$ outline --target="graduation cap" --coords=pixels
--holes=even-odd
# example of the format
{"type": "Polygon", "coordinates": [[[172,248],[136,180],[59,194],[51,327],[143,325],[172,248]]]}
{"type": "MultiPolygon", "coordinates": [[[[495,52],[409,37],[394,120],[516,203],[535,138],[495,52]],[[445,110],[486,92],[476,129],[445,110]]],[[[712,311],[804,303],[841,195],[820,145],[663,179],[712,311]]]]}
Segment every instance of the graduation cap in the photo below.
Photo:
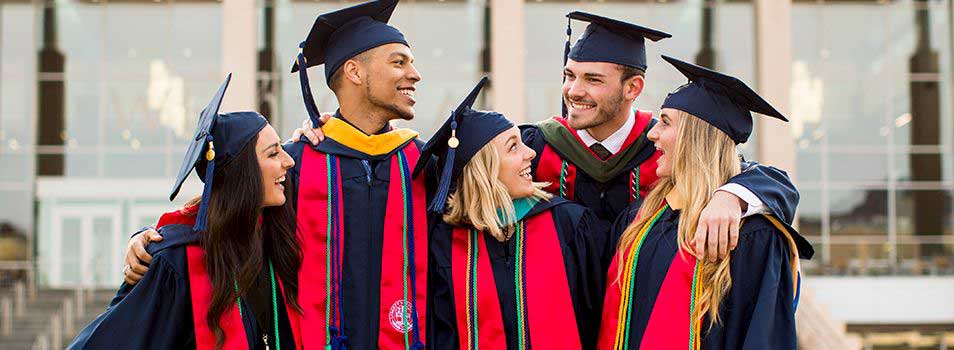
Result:
{"type": "MultiPolygon", "coordinates": [[[[435,155],[442,170],[440,174],[438,189],[429,207],[432,212],[443,213],[453,180],[459,177],[464,167],[474,155],[494,138],[501,133],[514,127],[514,124],[503,115],[492,111],[481,111],[472,109],[473,104],[488,78],[484,76],[427,143],[422,149],[420,159],[428,159],[431,155],[435,155]]],[[[427,162],[421,160],[416,166],[413,173],[415,177],[422,171],[427,162]]]]}
{"type": "Polygon", "coordinates": [[[392,43],[408,44],[403,35],[399,30],[387,24],[399,0],[375,0],[324,14],[318,16],[305,40],[299,44],[300,50],[291,72],[299,72],[300,83],[306,108],[314,126],[319,126],[318,119],[319,114],[312,95],[306,71],[308,67],[325,64],[326,83],[330,84],[331,77],[346,61],[361,53],[379,46],[392,43]]]}
{"type": "Polygon", "coordinates": [[[565,48],[565,62],[567,57],[579,62],[605,62],[618,64],[640,69],[646,71],[647,63],[645,47],[645,39],[656,41],[672,36],[668,33],[645,27],[589,13],[575,11],[565,15],[568,19],[567,30],[567,42],[565,48]],[[569,44],[571,32],[570,19],[589,22],[583,34],[576,42],[571,49],[569,44]]]}
{"type": "MultiPolygon", "coordinates": [[[[645,39],[656,41],[672,36],[668,33],[645,27],[597,15],[578,11],[574,11],[566,15],[568,19],[566,31],[567,37],[564,52],[564,66],[569,58],[579,62],[601,62],[614,63],[639,69],[645,72],[647,68],[647,62],[645,44],[645,39]],[[571,49],[570,42],[572,30],[570,24],[573,19],[590,23],[571,49]]],[[[564,103],[562,115],[566,116],[566,107],[564,103]]]]}
{"type": "Polygon", "coordinates": [[[686,112],[698,117],[727,134],[737,144],[746,142],[752,131],[753,121],[751,112],[755,112],[784,121],[788,121],[783,115],[743,82],[737,78],[667,56],[663,55],[662,58],[671,64],[688,78],[689,82],[669,94],[663,103],[662,108],[672,108],[686,112]]]}
{"type": "Polygon", "coordinates": [[[205,230],[207,221],[206,213],[214,179],[214,170],[217,162],[219,166],[226,164],[238,154],[267,124],[266,118],[256,112],[236,112],[221,114],[217,113],[231,78],[229,74],[209,103],[201,112],[194,138],[188,148],[169,197],[170,201],[175,199],[186,177],[195,169],[197,174],[204,185],[201,202],[193,231],[200,231],[205,230]]]}

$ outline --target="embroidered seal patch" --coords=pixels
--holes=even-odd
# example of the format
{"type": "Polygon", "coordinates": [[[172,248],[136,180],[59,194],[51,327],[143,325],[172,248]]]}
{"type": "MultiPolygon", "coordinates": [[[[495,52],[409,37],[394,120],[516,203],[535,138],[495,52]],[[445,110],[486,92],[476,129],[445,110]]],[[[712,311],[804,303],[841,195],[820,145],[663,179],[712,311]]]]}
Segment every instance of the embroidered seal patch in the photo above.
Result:
{"type": "Polygon", "coordinates": [[[390,307],[389,314],[389,323],[395,330],[401,333],[408,333],[412,327],[412,306],[405,300],[398,300],[390,307]]]}

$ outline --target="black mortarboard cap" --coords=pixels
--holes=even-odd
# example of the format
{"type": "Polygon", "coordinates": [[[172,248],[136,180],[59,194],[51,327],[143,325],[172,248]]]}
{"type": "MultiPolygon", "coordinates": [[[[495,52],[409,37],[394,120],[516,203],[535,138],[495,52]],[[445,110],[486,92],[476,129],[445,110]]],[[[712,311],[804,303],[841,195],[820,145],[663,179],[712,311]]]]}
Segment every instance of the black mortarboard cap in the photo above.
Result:
{"type": "Polygon", "coordinates": [[[257,112],[236,112],[219,114],[218,111],[231,78],[229,74],[209,103],[201,112],[194,138],[190,143],[179,171],[169,198],[173,201],[186,178],[195,168],[200,180],[204,182],[203,192],[194,230],[199,231],[205,230],[207,221],[206,213],[214,179],[214,170],[217,162],[219,166],[226,164],[238,154],[267,124],[266,119],[257,112]]]}
{"type": "MultiPolygon", "coordinates": [[[[645,44],[645,39],[656,41],[671,37],[669,33],[593,14],[576,11],[565,15],[569,19],[574,19],[590,23],[581,36],[567,53],[569,58],[579,62],[605,62],[618,64],[640,69],[645,71],[647,67],[645,44]]],[[[570,27],[568,19],[567,35],[569,44],[570,27]]]]}
{"type": "MultiPolygon", "coordinates": [[[[431,211],[440,213],[444,212],[445,204],[453,183],[460,175],[464,167],[474,155],[500,133],[513,128],[514,124],[503,115],[498,112],[473,110],[472,106],[488,78],[483,77],[456,109],[451,114],[445,122],[423,148],[420,160],[427,160],[432,154],[438,158],[438,164],[442,170],[440,174],[438,189],[429,207],[431,211]]],[[[414,176],[418,175],[425,166],[426,161],[420,161],[415,168],[414,176]]]]}
{"type": "Polygon", "coordinates": [[[318,111],[312,96],[306,71],[308,67],[325,64],[325,82],[330,84],[331,77],[344,62],[361,53],[382,45],[393,43],[408,45],[402,33],[397,29],[387,24],[399,0],[377,0],[363,3],[343,9],[319,15],[306,38],[299,46],[300,50],[291,72],[299,72],[301,86],[306,107],[314,126],[318,126],[318,111]]]}
{"type": "MultiPolygon", "coordinates": [[[[575,11],[565,15],[568,19],[566,31],[567,39],[564,51],[564,66],[569,58],[579,62],[602,62],[613,63],[640,69],[645,72],[647,68],[647,62],[645,44],[645,39],[656,41],[672,36],[668,33],[645,27],[589,13],[575,11]],[[589,22],[584,32],[571,48],[570,43],[572,31],[570,23],[572,19],[589,22]]],[[[564,102],[562,115],[566,116],[566,107],[564,102]]]]}
{"type": "Polygon", "coordinates": [[[752,111],[785,121],[789,121],[783,115],[743,82],[737,78],[664,55],[661,57],[678,69],[690,81],[668,95],[661,108],[671,108],[683,111],[696,116],[722,131],[738,144],[746,142],[752,131],[753,125],[752,111]]]}

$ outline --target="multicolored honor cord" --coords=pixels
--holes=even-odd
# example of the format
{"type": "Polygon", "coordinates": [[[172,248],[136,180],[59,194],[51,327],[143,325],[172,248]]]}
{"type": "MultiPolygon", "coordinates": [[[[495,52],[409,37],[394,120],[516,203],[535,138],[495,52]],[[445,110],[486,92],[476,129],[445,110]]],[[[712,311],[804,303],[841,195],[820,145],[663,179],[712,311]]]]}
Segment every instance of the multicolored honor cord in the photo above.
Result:
{"type": "MultiPolygon", "coordinates": [[[[629,336],[631,332],[631,324],[633,308],[633,301],[635,294],[635,273],[639,255],[645,239],[663,213],[668,209],[670,205],[666,204],[653,215],[653,218],[638,231],[633,243],[630,247],[623,266],[623,272],[621,278],[622,288],[617,328],[614,349],[619,350],[629,350],[629,336]]],[[[695,305],[701,294],[702,285],[699,281],[702,264],[695,264],[690,295],[689,310],[690,320],[688,350],[698,350],[700,346],[701,318],[694,314],[695,305]]]]}
{"type": "MultiPolygon", "coordinates": [[[[515,233],[513,239],[516,245],[515,250],[516,259],[514,273],[514,282],[516,301],[516,314],[517,350],[527,350],[531,348],[529,335],[528,318],[526,274],[526,222],[522,220],[515,225],[515,233]]],[[[478,316],[478,302],[477,297],[478,293],[477,272],[479,245],[478,235],[482,233],[471,228],[468,243],[468,254],[466,278],[468,282],[466,289],[467,308],[468,312],[467,318],[468,336],[467,350],[479,350],[478,341],[479,337],[478,316]]]]}

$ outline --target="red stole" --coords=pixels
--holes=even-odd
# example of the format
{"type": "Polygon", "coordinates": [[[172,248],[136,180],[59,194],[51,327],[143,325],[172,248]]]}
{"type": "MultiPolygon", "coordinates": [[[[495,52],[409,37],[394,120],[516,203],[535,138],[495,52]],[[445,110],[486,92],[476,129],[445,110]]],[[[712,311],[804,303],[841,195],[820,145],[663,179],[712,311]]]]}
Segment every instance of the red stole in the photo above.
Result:
{"type": "Polygon", "coordinates": [[[597,350],[614,350],[618,324],[619,326],[619,308],[622,296],[621,274],[619,268],[619,261],[628,257],[629,246],[624,249],[618,249],[612,260],[607,273],[607,284],[605,293],[597,344],[597,350]],[[621,251],[623,256],[621,257],[621,251]]]}
{"type": "MultiPolygon", "coordinates": [[[[187,245],[186,249],[193,322],[195,328],[196,344],[196,350],[210,350],[216,348],[216,339],[208,325],[206,315],[212,299],[212,285],[204,260],[204,251],[200,245],[187,245]]],[[[233,304],[221,317],[220,326],[226,334],[222,349],[227,350],[249,349],[248,340],[242,317],[237,304],[233,304]]],[[[157,228],[169,224],[194,225],[196,220],[195,216],[198,206],[193,205],[174,212],[163,214],[159,220],[157,228]]],[[[302,349],[300,326],[301,314],[286,302],[286,309],[297,349],[302,349]]]]}
{"type": "MultiPolygon", "coordinates": [[[[581,346],[572,300],[569,289],[560,242],[550,212],[546,211],[526,219],[526,258],[525,262],[526,276],[526,318],[529,329],[531,347],[537,349],[556,349],[579,350],[581,346]]],[[[462,349],[508,349],[498,294],[489,257],[486,251],[485,234],[481,233],[473,237],[470,228],[456,227],[453,232],[452,249],[452,275],[458,332],[462,349]],[[475,326],[471,310],[477,310],[475,326]],[[470,286],[475,280],[477,285],[476,291],[470,286]],[[478,334],[471,334],[476,326],[478,334]],[[472,303],[476,296],[477,306],[472,303]]]]}
{"type": "MultiPolygon", "coordinates": [[[[656,172],[658,165],[658,160],[662,154],[659,150],[655,150],[650,157],[638,165],[639,170],[638,173],[639,175],[638,179],[639,197],[644,198],[653,188],[659,178],[656,172]]],[[[631,190],[631,198],[633,198],[632,188],[631,190]]]]}
{"type": "Polygon", "coordinates": [[[540,157],[535,176],[535,181],[548,182],[549,184],[544,190],[572,200],[574,196],[575,183],[577,174],[577,167],[570,162],[565,162],[566,169],[564,169],[564,161],[554,150],[549,144],[545,144],[540,157]],[[561,174],[563,181],[561,185],[561,174]]]}
{"type": "MultiPolygon", "coordinates": [[[[332,341],[327,336],[326,309],[328,305],[327,274],[329,219],[328,155],[306,146],[303,151],[298,197],[297,225],[302,245],[303,259],[299,277],[299,300],[304,311],[303,340],[308,348],[322,348],[332,341]]],[[[404,193],[398,151],[390,159],[390,175],[388,200],[386,204],[383,247],[381,264],[379,332],[378,346],[382,349],[404,348],[404,334],[411,331],[412,322],[406,313],[411,314],[411,294],[406,301],[403,295],[404,216],[407,211],[401,194],[404,193]]],[[[413,224],[414,258],[416,285],[408,291],[416,296],[418,322],[421,332],[420,337],[424,340],[427,267],[427,236],[424,176],[412,181],[409,170],[406,179],[410,188],[413,224]]],[[[339,168],[332,172],[338,174],[338,188],[331,188],[332,195],[337,197],[337,228],[346,236],[346,231],[342,224],[344,211],[339,168]]],[[[413,169],[420,156],[419,150],[413,141],[403,147],[409,169],[413,169]]],[[[338,249],[343,253],[343,239],[338,239],[338,249]]],[[[340,254],[337,263],[341,264],[340,254]]]]}
{"type": "MultiPolygon", "coordinates": [[[[648,350],[685,348],[689,342],[688,333],[690,322],[689,308],[693,275],[696,261],[691,255],[677,251],[672,261],[656,298],[651,315],[643,334],[639,349],[648,350]]],[[[621,299],[621,288],[618,270],[619,250],[613,259],[607,275],[607,287],[602,314],[597,350],[614,350],[614,343],[619,323],[619,310],[621,299]]],[[[631,251],[627,246],[624,252],[631,251]]],[[[638,284],[634,288],[641,288],[638,284]]]]}
{"type": "Polygon", "coordinates": [[[651,350],[656,349],[672,349],[683,348],[689,343],[691,290],[694,270],[697,261],[693,256],[681,251],[677,251],[670,265],[659,291],[641,340],[639,349],[651,350]]]}

